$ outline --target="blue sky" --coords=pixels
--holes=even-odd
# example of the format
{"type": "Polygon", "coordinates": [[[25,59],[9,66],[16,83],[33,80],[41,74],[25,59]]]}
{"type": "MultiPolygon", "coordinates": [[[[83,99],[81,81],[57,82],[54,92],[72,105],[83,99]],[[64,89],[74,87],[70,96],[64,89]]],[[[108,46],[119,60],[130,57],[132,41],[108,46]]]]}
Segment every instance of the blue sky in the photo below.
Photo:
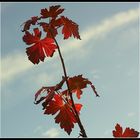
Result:
{"type": "Polygon", "coordinates": [[[79,130],[78,126],[76,124],[75,126],[70,136],[69,136],[56,124],[54,122],[53,116],[49,116],[43,115],[42,106],[34,106],[34,94],[41,86],[54,85],[59,82],[63,73],[57,51],[52,58],[45,59],[45,62],[38,65],[33,65],[28,59],[25,52],[26,45],[22,40],[23,33],[21,31],[20,25],[29,18],[40,14],[40,9],[47,8],[51,5],[59,4],[66,9],[63,14],[79,24],[81,39],[83,40],[77,40],[73,38],[67,40],[63,40],[61,34],[57,39],[61,47],[67,69],[68,75],[72,76],[81,74],[93,82],[101,98],[96,98],[90,88],[84,90],[81,101],[77,100],[76,101],[84,105],[82,109],[80,117],[89,138],[95,137],[99,138],[108,137],[112,137],[112,131],[117,123],[119,123],[124,127],[131,127],[139,131],[140,131],[139,110],[139,88],[138,84],[139,56],[139,3],[81,3],[53,3],[49,2],[43,3],[40,2],[36,3],[2,3],[1,6],[1,55],[1,123],[1,133],[2,137],[54,137],[73,138],[78,136],[79,130]]]}

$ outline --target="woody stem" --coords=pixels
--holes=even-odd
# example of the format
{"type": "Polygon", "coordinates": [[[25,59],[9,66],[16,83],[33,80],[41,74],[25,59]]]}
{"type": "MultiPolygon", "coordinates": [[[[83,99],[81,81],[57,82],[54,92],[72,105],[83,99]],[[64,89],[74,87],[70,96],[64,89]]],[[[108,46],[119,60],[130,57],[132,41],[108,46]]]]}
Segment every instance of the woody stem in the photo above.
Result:
{"type": "Polygon", "coordinates": [[[60,48],[55,38],[54,39],[54,35],[53,38],[58,48],[58,51],[62,65],[63,69],[64,75],[66,78],[66,84],[68,89],[69,95],[71,99],[72,103],[72,107],[75,113],[76,114],[74,114],[78,123],[80,130],[82,138],[83,137],[87,137],[85,130],[82,124],[78,113],[75,107],[74,102],[71,91],[70,90],[70,89],[67,78],[68,77],[67,74],[64,62],[60,49],[60,48]]]}

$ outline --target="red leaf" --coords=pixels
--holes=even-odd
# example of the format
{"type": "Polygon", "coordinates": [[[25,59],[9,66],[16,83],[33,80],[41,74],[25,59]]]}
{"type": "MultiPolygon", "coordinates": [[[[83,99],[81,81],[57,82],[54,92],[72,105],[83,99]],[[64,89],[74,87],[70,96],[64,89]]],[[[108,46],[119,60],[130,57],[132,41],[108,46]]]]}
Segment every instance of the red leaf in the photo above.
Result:
{"type": "Polygon", "coordinates": [[[22,23],[24,24],[23,31],[22,29],[23,32],[29,30],[31,25],[35,25],[37,21],[37,20],[41,19],[37,17],[39,16],[33,16],[35,17],[31,17],[31,19],[26,21],[27,22],[22,23]]]}
{"type": "Polygon", "coordinates": [[[62,34],[64,34],[64,39],[67,39],[73,35],[74,37],[75,38],[80,39],[79,30],[78,32],[79,28],[78,30],[78,25],[74,22],[66,17],[62,16],[61,15],[61,19],[63,24],[64,25],[62,30],[62,34]]]}
{"type": "Polygon", "coordinates": [[[78,113],[80,113],[80,111],[83,105],[81,104],[75,104],[75,107],[78,113]]]}
{"type": "Polygon", "coordinates": [[[46,18],[50,17],[55,18],[65,10],[63,9],[62,8],[61,10],[60,5],[55,5],[57,6],[53,6],[49,7],[49,10],[45,8],[46,9],[41,9],[41,13],[39,13],[43,16],[40,18],[46,18]]]}
{"type": "Polygon", "coordinates": [[[41,27],[42,25],[42,27],[45,33],[46,32],[47,33],[47,37],[50,38],[56,37],[57,33],[58,35],[57,29],[62,26],[62,23],[60,18],[58,19],[51,19],[50,23],[49,24],[45,22],[42,22],[38,23],[41,27]]]}
{"type": "Polygon", "coordinates": [[[122,137],[123,130],[121,126],[118,124],[115,126],[116,132],[114,129],[113,132],[113,136],[116,137],[122,137]]]}
{"type": "Polygon", "coordinates": [[[123,137],[138,137],[139,133],[140,132],[135,131],[132,127],[131,129],[128,127],[127,127],[124,132],[123,135],[123,137]]]}
{"type": "MultiPolygon", "coordinates": [[[[73,127],[74,129],[74,123],[78,123],[77,122],[69,105],[63,102],[62,97],[58,95],[55,95],[54,98],[55,99],[51,101],[46,108],[44,114],[50,114],[54,115],[55,114],[59,111],[60,112],[56,115],[55,120],[56,123],[60,123],[60,126],[63,130],[63,127],[65,131],[70,135],[70,134],[72,130],[73,127]]],[[[79,113],[81,109],[82,105],[80,104],[75,104],[76,109],[78,112],[79,113]]]]}
{"type": "Polygon", "coordinates": [[[78,99],[80,99],[81,93],[82,95],[82,90],[80,90],[86,88],[88,84],[92,87],[93,90],[96,95],[96,96],[100,96],[97,94],[97,90],[96,92],[95,88],[91,82],[92,81],[90,81],[87,79],[82,77],[82,75],[77,75],[79,76],[75,76],[73,77],[68,79],[68,83],[71,91],[73,92],[71,93],[76,93],[78,99]]]}
{"type": "Polygon", "coordinates": [[[68,82],[71,90],[78,89],[76,88],[82,89],[87,87],[87,83],[86,79],[81,76],[83,75],[77,75],[79,76],[75,76],[68,79],[68,82]]]}
{"type": "Polygon", "coordinates": [[[56,112],[60,110],[61,106],[63,106],[63,102],[60,96],[56,95],[54,96],[54,100],[53,100],[48,104],[50,105],[46,107],[45,110],[44,114],[50,114],[54,115],[56,112]]]}
{"type": "Polygon", "coordinates": [[[123,131],[122,127],[118,124],[116,124],[115,129],[114,131],[113,129],[113,136],[116,137],[138,137],[139,133],[140,132],[135,131],[132,127],[131,129],[128,127],[126,128],[124,132],[123,131]]]}
{"type": "Polygon", "coordinates": [[[38,28],[35,28],[34,31],[34,35],[29,33],[30,32],[26,31],[24,36],[23,37],[23,41],[28,45],[32,45],[30,44],[36,43],[40,41],[41,33],[38,28]]]}
{"type": "Polygon", "coordinates": [[[23,37],[23,41],[28,45],[33,45],[30,47],[26,48],[26,52],[30,61],[35,64],[37,64],[41,61],[44,61],[46,55],[47,58],[48,57],[52,57],[54,52],[56,51],[54,50],[58,48],[57,47],[54,43],[54,40],[51,38],[49,38],[45,37],[45,38],[41,40],[40,37],[41,37],[41,33],[38,28],[35,28],[34,31],[34,35],[29,33],[30,32],[26,31],[24,36],[23,37]]]}

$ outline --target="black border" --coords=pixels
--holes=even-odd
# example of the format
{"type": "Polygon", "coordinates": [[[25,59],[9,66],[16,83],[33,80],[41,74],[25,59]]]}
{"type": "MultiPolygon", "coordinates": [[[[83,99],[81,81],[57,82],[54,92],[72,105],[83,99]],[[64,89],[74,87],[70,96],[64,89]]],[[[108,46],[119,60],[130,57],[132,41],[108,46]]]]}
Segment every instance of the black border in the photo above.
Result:
{"type": "Polygon", "coordinates": [[[104,1],[106,0],[86,0],[84,1],[80,0],[82,1],[78,0],[32,0],[34,1],[30,0],[18,0],[14,1],[10,0],[2,0],[0,1],[5,3],[8,2],[28,2],[26,3],[30,2],[28,3],[33,2],[74,2],[72,3],[76,2],[80,2],[84,3],[91,2],[104,2],[102,3],[109,2],[115,2],[113,3],[118,2],[128,2],[126,3],[131,2],[132,3],[139,2],[139,0],[111,0],[113,1],[109,0],[104,1]]]}
{"type": "MultiPolygon", "coordinates": [[[[18,3],[22,2],[21,3],[25,2],[27,3],[38,2],[36,3],[47,2],[45,3],[50,2],[65,2],[66,4],[66,2],[70,3],[68,2],[74,3],[78,3],[76,2],[82,3],[86,3],[90,2],[95,3],[93,2],[98,3],[139,3],[140,5],[140,1],[138,0],[111,0],[113,1],[109,0],[105,1],[106,0],[86,0],[84,1],[80,0],[82,1],[78,0],[14,0],[16,1],[8,0],[1,0],[1,3],[18,3]]],[[[17,138],[11,137],[13,138],[7,137],[2,137],[1,135],[0,139],[80,139],[78,138],[29,138],[31,137],[23,138],[17,138]]],[[[81,139],[114,139],[114,138],[112,135],[112,138],[108,137],[110,138],[79,138],[81,139]]],[[[131,138],[132,139],[139,139],[139,137],[137,138],[131,138]]],[[[115,138],[115,139],[119,139],[119,140],[123,138],[115,138]]],[[[125,139],[129,139],[129,138],[125,138],[125,139]]]]}

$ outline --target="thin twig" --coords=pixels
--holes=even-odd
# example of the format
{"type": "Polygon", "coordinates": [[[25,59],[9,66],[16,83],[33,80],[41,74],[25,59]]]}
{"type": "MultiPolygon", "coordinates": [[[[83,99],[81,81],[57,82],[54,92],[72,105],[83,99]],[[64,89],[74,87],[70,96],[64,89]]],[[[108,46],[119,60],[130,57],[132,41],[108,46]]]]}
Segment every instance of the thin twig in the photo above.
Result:
{"type": "MultiPolygon", "coordinates": [[[[80,130],[80,132],[83,134],[80,136],[84,137],[87,137],[85,130],[82,124],[78,113],[75,107],[74,102],[71,91],[70,90],[69,83],[68,85],[68,80],[66,77],[66,84],[68,89],[69,95],[71,99],[72,103],[72,108],[73,108],[75,113],[74,114],[78,123],[80,130]]],[[[51,31],[50,29],[50,31],[52,36],[57,46],[59,55],[60,57],[61,63],[63,68],[64,76],[67,77],[68,77],[67,74],[64,62],[60,49],[60,48],[56,40],[51,31]]]]}

